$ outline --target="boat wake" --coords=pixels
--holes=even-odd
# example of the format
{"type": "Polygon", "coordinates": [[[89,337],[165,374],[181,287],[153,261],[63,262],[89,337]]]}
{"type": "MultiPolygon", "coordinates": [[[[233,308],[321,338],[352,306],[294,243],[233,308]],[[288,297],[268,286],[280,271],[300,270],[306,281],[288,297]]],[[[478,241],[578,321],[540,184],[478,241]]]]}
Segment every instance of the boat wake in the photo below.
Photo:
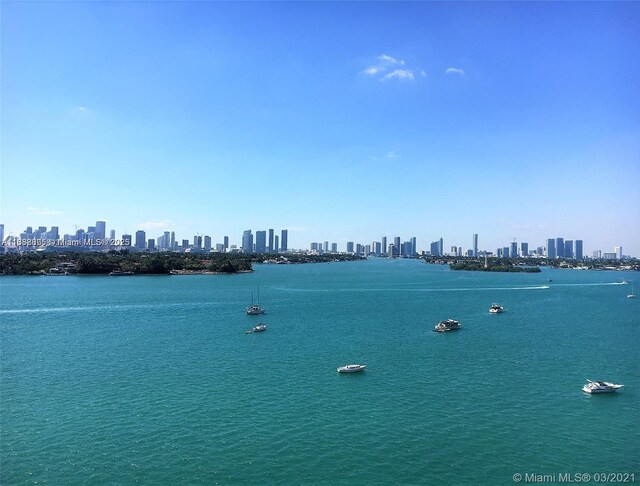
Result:
{"type": "Polygon", "coordinates": [[[551,288],[547,284],[540,286],[506,287],[475,287],[453,288],[414,288],[410,289],[404,288],[354,288],[332,289],[307,289],[280,287],[275,288],[278,290],[288,292],[307,292],[311,293],[322,292],[462,292],[485,291],[508,290],[543,290],[551,288]]]}

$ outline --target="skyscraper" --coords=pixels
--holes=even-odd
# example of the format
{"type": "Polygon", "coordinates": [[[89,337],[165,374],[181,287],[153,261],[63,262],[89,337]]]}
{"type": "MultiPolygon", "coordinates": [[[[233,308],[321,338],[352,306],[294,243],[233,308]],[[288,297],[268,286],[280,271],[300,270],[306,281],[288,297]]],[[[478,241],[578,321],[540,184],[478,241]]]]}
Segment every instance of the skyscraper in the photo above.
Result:
{"type": "Polygon", "coordinates": [[[135,241],[135,248],[140,249],[145,249],[146,237],[146,232],[142,230],[138,230],[137,232],[136,230],[135,241]]]}
{"type": "Polygon", "coordinates": [[[556,258],[557,254],[556,255],[555,239],[549,238],[551,239],[547,239],[546,245],[547,251],[546,249],[546,254],[547,258],[551,258],[552,259],[556,258]]]}
{"type": "Polygon", "coordinates": [[[102,239],[106,238],[106,222],[102,221],[97,221],[96,223],[94,235],[96,239],[98,238],[102,239]]]}
{"type": "Polygon", "coordinates": [[[224,251],[227,251],[229,247],[229,237],[225,235],[223,239],[224,251]]]}
{"type": "Polygon", "coordinates": [[[246,230],[243,232],[242,241],[242,252],[245,253],[252,253],[253,251],[253,236],[251,230],[246,230]]]}
{"type": "Polygon", "coordinates": [[[333,253],[337,253],[338,251],[338,247],[337,243],[331,243],[331,252],[333,253]]]}
{"type": "Polygon", "coordinates": [[[614,249],[615,257],[616,259],[621,260],[623,255],[622,254],[622,247],[620,246],[616,246],[614,249]]]}
{"type": "Polygon", "coordinates": [[[397,237],[394,237],[394,252],[393,256],[399,256],[401,249],[401,241],[399,236],[395,236],[397,237]]]}
{"type": "Polygon", "coordinates": [[[280,252],[279,251],[279,237],[280,236],[276,235],[274,237],[274,246],[273,251],[276,253],[280,252]]]}
{"type": "Polygon", "coordinates": [[[4,224],[0,224],[0,245],[3,245],[4,243],[4,224]]]}
{"type": "Polygon", "coordinates": [[[204,238],[204,248],[205,250],[210,251],[212,246],[211,245],[211,237],[205,235],[204,238]]]}
{"type": "Polygon", "coordinates": [[[346,249],[347,253],[353,253],[354,251],[354,242],[350,241],[348,243],[347,241],[346,249]]]}
{"type": "Polygon", "coordinates": [[[417,255],[417,239],[414,235],[414,237],[412,237],[410,241],[411,243],[411,255],[412,257],[416,255],[417,255]]]}
{"type": "Polygon", "coordinates": [[[270,253],[274,251],[274,229],[269,229],[268,232],[268,241],[267,252],[270,253]]]}
{"type": "Polygon", "coordinates": [[[381,240],[381,254],[387,254],[388,250],[387,243],[387,237],[385,236],[383,236],[381,240]]]}
{"type": "Polygon", "coordinates": [[[267,232],[265,231],[257,231],[256,233],[256,237],[255,241],[256,247],[255,249],[256,253],[265,253],[266,251],[266,238],[267,232]]]}
{"type": "Polygon", "coordinates": [[[173,252],[176,248],[175,232],[173,231],[172,230],[170,237],[170,248],[173,252]]]}
{"type": "Polygon", "coordinates": [[[583,240],[576,240],[575,243],[575,258],[581,261],[584,257],[583,256],[583,240]]]}
{"type": "Polygon", "coordinates": [[[521,242],[520,246],[521,248],[521,256],[523,257],[527,257],[529,254],[528,243],[524,242],[521,242]]]}
{"type": "Polygon", "coordinates": [[[513,241],[515,242],[511,242],[510,246],[510,250],[509,254],[510,258],[516,258],[518,257],[517,248],[517,242],[513,241]]]}
{"type": "Polygon", "coordinates": [[[559,258],[564,258],[564,239],[559,237],[558,236],[555,240],[555,244],[556,256],[559,258]]]}
{"type": "Polygon", "coordinates": [[[473,234],[473,249],[472,247],[473,252],[472,254],[474,258],[478,256],[478,234],[473,234]]]}
{"type": "Polygon", "coordinates": [[[573,240],[565,240],[564,243],[564,257],[570,259],[574,258],[573,240]]]}
{"type": "Polygon", "coordinates": [[[288,230],[284,229],[281,232],[281,251],[285,253],[288,249],[288,230]]]}

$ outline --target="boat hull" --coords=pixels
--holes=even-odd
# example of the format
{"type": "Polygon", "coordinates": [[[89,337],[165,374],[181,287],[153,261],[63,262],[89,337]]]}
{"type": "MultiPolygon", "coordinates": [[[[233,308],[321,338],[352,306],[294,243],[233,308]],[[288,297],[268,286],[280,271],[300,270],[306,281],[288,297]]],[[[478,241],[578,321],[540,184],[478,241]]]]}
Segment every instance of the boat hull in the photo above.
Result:
{"type": "Polygon", "coordinates": [[[337,370],[338,373],[355,373],[364,371],[366,367],[366,365],[349,366],[348,364],[348,366],[338,367],[337,370]]]}

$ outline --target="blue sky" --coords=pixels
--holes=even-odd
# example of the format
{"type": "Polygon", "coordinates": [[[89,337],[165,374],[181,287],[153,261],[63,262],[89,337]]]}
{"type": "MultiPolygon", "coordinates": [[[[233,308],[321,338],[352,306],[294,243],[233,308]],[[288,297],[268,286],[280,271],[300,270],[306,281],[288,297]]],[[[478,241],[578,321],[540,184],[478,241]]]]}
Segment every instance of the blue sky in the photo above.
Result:
{"type": "Polygon", "coordinates": [[[219,243],[226,234],[238,245],[243,229],[289,228],[290,247],[307,247],[311,241],[370,242],[384,236],[417,237],[419,250],[443,236],[446,249],[453,245],[471,246],[472,233],[479,233],[480,248],[492,250],[516,238],[535,247],[551,236],[585,240],[585,252],[622,245],[625,254],[640,255],[640,4],[632,2],[580,3],[272,2],[2,2],[1,7],[1,216],[6,234],[22,232],[26,226],[58,225],[63,233],[104,220],[120,234],[146,228],[149,238],[174,229],[180,239],[206,233],[219,243]]]}

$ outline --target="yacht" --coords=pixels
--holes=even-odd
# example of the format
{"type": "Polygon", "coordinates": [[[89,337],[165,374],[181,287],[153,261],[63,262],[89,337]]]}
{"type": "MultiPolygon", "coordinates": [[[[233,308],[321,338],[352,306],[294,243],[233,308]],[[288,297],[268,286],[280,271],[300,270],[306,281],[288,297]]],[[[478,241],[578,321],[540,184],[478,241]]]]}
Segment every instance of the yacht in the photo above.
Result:
{"type": "Polygon", "coordinates": [[[458,321],[452,319],[448,319],[440,322],[434,327],[434,332],[446,332],[460,329],[462,327],[458,321]]]}
{"type": "Polygon", "coordinates": [[[504,308],[498,304],[494,302],[489,310],[489,313],[495,314],[504,312],[504,308]]]}
{"type": "Polygon", "coordinates": [[[134,272],[130,271],[114,270],[107,275],[112,276],[133,276],[134,274],[134,272]]]}
{"type": "Polygon", "coordinates": [[[340,367],[338,367],[337,370],[338,373],[352,373],[364,371],[366,367],[366,365],[358,364],[350,364],[340,367]]]}
{"type": "Polygon", "coordinates": [[[582,387],[582,390],[587,393],[593,394],[600,393],[611,393],[616,391],[625,385],[611,383],[602,381],[593,381],[588,379],[586,384],[582,387]]]}
{"type": "Polygon", "coordinates": [[[261,323],[259,324],[253,328],[253,332],[262,332],[267,330],[267,326],[263,323],[261,323]]]}

